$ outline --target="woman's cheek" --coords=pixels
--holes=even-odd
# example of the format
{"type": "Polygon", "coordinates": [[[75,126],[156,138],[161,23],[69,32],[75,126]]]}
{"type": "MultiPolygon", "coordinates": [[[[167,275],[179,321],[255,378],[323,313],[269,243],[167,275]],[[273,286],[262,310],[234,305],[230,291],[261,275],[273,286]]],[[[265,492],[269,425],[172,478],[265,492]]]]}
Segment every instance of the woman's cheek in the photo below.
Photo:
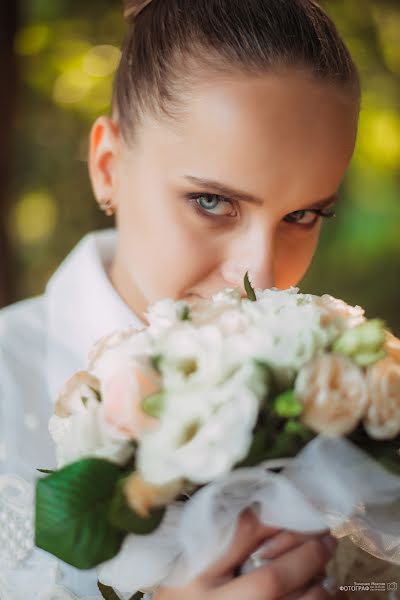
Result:
{"type": "Polygon", "coordinates": [[[275,246],[274,271],[276,286],[281,289],[286,289],[292,286],[296,286],[303,277],[310,266],[318,244],[321,226],[317,224],[314,230],[309,231],[290,231],[291,228],[295,230],[295,226],[284,226],[288,230],[278,234],[275,246]]]}

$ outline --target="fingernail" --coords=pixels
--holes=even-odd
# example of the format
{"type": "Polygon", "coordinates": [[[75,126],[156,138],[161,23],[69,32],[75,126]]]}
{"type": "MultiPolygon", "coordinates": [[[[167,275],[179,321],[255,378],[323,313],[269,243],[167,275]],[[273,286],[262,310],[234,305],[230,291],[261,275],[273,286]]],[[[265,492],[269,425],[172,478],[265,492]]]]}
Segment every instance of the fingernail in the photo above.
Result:
{"type": "Polygon", "coordinates": [[[262,544],[252,555],[258,558],[268,558],[272,554],[276,553],[280,546],[279,540],[272,537],[262,544]]]}
{"type": "Polygon", "coordinates": [[[321,538],[321,541],[327,549],[330,554],[333,554],[337,546],[337,542],[335,538],[330,535],[326,535],[321,538]]]}

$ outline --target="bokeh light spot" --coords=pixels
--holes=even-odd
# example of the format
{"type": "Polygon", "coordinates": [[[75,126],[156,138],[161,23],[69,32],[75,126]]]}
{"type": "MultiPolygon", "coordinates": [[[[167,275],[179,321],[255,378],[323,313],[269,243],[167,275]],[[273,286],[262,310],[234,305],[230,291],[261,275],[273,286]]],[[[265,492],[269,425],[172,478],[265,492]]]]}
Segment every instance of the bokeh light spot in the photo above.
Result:
{"type": "Polygon", "coordinates": [[[44,24],[33,24],[21,29],[16,36],[14,45],[16,53],[23,56],[28,56],[38,54],[47,46],[51,36],[50,28],[44,24]]]}
{"type": "Polygon", "coordinates": [[[382,168],[395,169],[400,163],[400,117],[395,111],[388,109],[384,110],[366,110],[361,114],[356,159],[371,166],[371,163],[378,168],[382,168]]]}
{"type": "Polygon", "coordinates": [[[79,102],[85,97],[92,87],[92,79],[86,74],[79,70],[73,70],[71,71],[67,71],[61,74],[57,79],[54,85],[53,94],[53,98],[56,103],[60,105],[71,104],[79,102]]]}
{"type": "Polygon", "coordinates": [[[29,192],[23,195],[16,204],[11,216],[11,229],[20,242],[25,243],[35,243],[40,242],[48,238],[53,232],[55,228],[57,220],[57,211],[54,199],[46,190],[29,192]]]}
{"type": "Polygon", "coordinates": [[[94,47],[88,51],[83,60],[83,68],[85,72],[92,76],[99,77],[106,77],[114,73],[119,63],[121,51],[116,47],[111,45],[100,45],[94,47]]]}

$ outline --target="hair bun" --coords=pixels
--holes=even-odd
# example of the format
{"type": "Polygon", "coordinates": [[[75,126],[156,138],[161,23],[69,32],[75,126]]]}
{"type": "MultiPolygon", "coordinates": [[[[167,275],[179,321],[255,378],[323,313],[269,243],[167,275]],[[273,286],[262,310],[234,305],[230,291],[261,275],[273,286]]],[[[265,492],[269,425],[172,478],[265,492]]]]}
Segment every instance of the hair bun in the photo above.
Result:
{"type": "Polygon", "coordinates": [[[126,20],[132,22],[137,16],[152,0],[124,0],[124,6],[123,15],[126,20]]]}

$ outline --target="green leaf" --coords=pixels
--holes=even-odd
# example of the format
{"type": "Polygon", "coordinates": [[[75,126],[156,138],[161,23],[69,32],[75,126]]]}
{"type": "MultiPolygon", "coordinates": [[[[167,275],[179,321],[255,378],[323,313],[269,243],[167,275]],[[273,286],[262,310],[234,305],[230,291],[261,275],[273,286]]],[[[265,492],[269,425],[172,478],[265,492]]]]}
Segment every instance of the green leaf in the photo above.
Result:
{"type": "Polygon", "coordinates": [[[142,404],[142,408],[144,412],[148,415],[156,418],[160,418],[162,414],[164,407],[164,392],[158,392],[143,399],[142,404]]]}
{"type": "MultiPolygon", "coordinates": [[[[106,586],[99,581],[98,580],[97,586],[101,593],[104,600],[121,600],[112,587],[106,586]]],[[[144,593],[139,591],[140,592],[138,592],[131,596],[129,600],[140,600],[144,597],[144,593]]]]}
{"type": "Polygon", "coordinates": [[[83,404],[86,409],[89,401],[89,398],[85,396],[82,396],[81,398],[82,404],[83,404]]]}
{"type": "Polygon", "coordinates": [[[92,390],[96,398],[99,403],[101,402],[101,395],[99,391],[93,387],[91,386],[88,387],[92,390]]]}
{"type": "Polygon", "coordinates": [[[372,319],[366,321],[355,327],[347,330],[334,342],[332,349],[334,353],[341,354],[349,357],[361,367],[366,367],[378,361],[386,355],[384,348],[385,336],[385,322],[379,319],[372,319]]]}
{"type": "Polygon", "coordinates": [[[162,354],[151,357],[151,364],[154,369],[160,374],[161,374],[161,369],[162,355],[160,355],[162,354]]]}
{"type": "Polygon", "coordinates": [[[153,532],[160,525],[165,513],[165,508],[153,510],[148,518],[141,517],[128,505],[125,494],[123,489],[127,478],[120,479],[116,487],[113,499],[111,504],[108,518],[112,525],[122,531],[144,535],[153,532]]]}
{"type": "Polygon", "coordinates": [[[112,587],[107,586],[98,581],[97,584],[99,590],[104,600],[121,600],[112,587]]]}
{"type": "Polygon", "coordinates": [[[286,423],[284,429],[284,433],[292,436],[296,436],[303,439],[308,441],[310,435],[314,435],[309,428],[299,421],[290,419],[286,423]]]}
{"type": "Polygon", "coordinates": [[[271,441],[268,434],[268,431],[262,429],[253,434],[252,442],[247,455],[244,460],[243,460],[234,467],[238,468],[255,466],[261,463],[264,459],[271,441]]]}
{"type": "Polygon", "coordinates": [[[35,541],[37,546],[47,551],[69,564],[80,569],[89,569],[116,555],[120,548],[124,535],[108,521],[108,515],[115,487],[121,474],[117,466],[108,461],[97,459],[85,459],[67,466],[43,479],[39,480],[36,490],[36,508],[35,541]]]}
{"type": "Polygon", "coordinates": [[[186,306],[183,306],[182,311],[180,315],[180,320],[183,321],[190,321],[191,319],[190,307],[188,305],[184,305],[186,306]]]}
{"type": "Polygon", "coordinates": [[[283,418],[293,418],[298,417],[302,414],[303,410],[303,406],[296,396],[294,390],[288,390],[278,396],[275,400],[274,405],[274,409],[277,415],[283,418]]]}
{"type": "Polygon", "coordinates": [[[254,288],[253,288],[249,279],[248,272],[246,272],[244,279],[244,284],[245,290],[247,294],[248,299],[252,301],[256,301],[257,300],[254,288]]]}

